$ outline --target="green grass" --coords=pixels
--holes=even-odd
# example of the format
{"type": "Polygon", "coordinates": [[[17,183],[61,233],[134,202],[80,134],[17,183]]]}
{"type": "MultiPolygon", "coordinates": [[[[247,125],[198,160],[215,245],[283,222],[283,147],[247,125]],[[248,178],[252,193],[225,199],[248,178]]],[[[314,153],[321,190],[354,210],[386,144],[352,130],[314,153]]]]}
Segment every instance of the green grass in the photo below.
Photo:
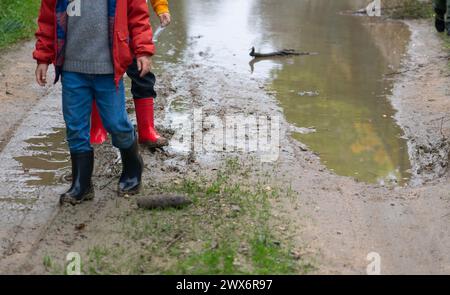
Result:
{"type": "Polygon", "coordinates": [[[42,260],[43,265],[48,273],[53,274],[60,274],[64,272],[63,269],[51,255],[47,254],[43,257],[43,262],[42,260]]]}
{"type": "Polygon", "coordinates": [[[417,0],[391,0],[383,2],[383,13],[388,16],[392,18],[399,19],[418,19],[429,18],[433,16],[433,11],[431,1],[424,2],[417,0]]]}
{"type": "Polygon", "coordinates": [[[43,259],[43,263],[44,267],[48,270],[52,268],[53,266],[53,260],[50,255],[46,254],[48,255],[45,255],[43,259]]]}
{"type": "Polygon", "coordinates": [[[40,4],[40,0],[0,0],[0,49],[4,48],[20,40],[32,37],[37,27],[36,22],[40,4]]]}
{"type": "Polygon", "coordinates": [[[279,225],[286,226],[286,221],[275,218],[271,212],[271,201],[282,197],[289,198],[292,192],[278,189],[268,185],[263,179],[249,178],[252,167],[244,167],[235,159],[231,159],[214,175],[205,178],[199,177],[169,182],[161,185],[155,190],[162,192],[177,192],[189,195],[194,204],[183,209],[155,210],[130,209],[117,219],[118,224],[111,242],[105,241],[100,244],[94,245],[85,253],[82,268],[85,274],[269,274],[303,274],[313,269],[312,265],[291,255],[294,249],[289,239],[289,232],[280,232],[279,225]]]}
{"type": "Polygon", "coordinates": [[[309,271],[311,266],[306,263],[304,269],[292,259],[286,250],[273,242],[273,237],[268,232],[261,235],[257,235],[252,239],[247,236],[245,240],[249,245],[248,253],[244,254],[239,253],[239,244],[234,241],[226,242],[222,245],[218,245],[214,250],[209,242],[205,245],[205,250],[195,253],[180,261],[173,270],[167,273],[200,275],[217,274],[229,275],[236,274],[258,274],[262,275],[271,274],[282,274],[305,273],[309,271]],[[239,263],[239,256],[242,256],[243,263],[239,263]]]}

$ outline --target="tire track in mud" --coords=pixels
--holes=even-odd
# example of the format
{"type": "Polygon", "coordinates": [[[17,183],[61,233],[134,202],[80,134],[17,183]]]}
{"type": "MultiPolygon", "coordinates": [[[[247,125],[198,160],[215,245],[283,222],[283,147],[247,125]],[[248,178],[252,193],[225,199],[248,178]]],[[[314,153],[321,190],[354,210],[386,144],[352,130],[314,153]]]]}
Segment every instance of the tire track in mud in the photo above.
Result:
{"type": "Polygon", "coordinates": [[[37,177],[31,170],[25,169],[17,158],[26,156],[37,157],[36,152],[29,149],[29,145],[26,141],[30,138],[38,138],[52,132],[54,128],[63,126],[62,118],[60,110],[60,99],[57,99],[60,89],[54,86],[49,93],[38,102],[24,118],[0,154],[0,181],[2,185],[0,191],[0,222],[3,226],[0,230],[0,265],[7,268],[8,261],[17,262],[18,258],[29,251],[47,223],[57,211],[57,195],[62,189],[60,185],[30,185],[30,181],[34,181],[37,177]]]}

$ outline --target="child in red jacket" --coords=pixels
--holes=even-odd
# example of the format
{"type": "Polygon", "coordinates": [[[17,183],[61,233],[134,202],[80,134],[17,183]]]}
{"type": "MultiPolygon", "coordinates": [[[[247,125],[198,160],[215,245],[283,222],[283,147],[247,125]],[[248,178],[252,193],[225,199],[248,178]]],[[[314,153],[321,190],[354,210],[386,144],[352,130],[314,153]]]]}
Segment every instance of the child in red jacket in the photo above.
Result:
{"type": "Polygon", "coordinates": [[[94,97],[105,127],[112,136],[113,145],[120,149],[123,169],[119,182],[119,192],[125,194],[134,194],[140,190],[143,163],[139,152],[134,129],[128,118],[125,107],[125,94],[122,76],[135,56],[140,74],[145,76],[151,69],[151,57],[154,53],[154,48],[146,0],[42,0],[38,24],[36,48],[32,56],[37,60],[36,78],[39,85],[44,86],[47,81],[46,76],[49,64],[54,63],[56,73],[55,84],[61,76],[62,86],[63,111],[72,163],[72,187],[60,197],[60,202],[75,204],[93,198],[93,187],[91,179],[93,170],[94,158],[93,150],[90,144],[90,119],[94,97]]]}
{"type": "MultiPolygon", "coordinates": [[[[157,95],[154,88],[156,82],[156,78],[154,74],[150,72],[147,75],[141,76],[138,70],[136,60],[134,60],[127,70],[127,74],[131,81],[131,91],[133,98],[136,113],[138,137],[139,143],[154,148],[158,147],[160,148],[168,145],[168,140],[163,136],[159,134],[154,125],[154,100],[157,95]]],[[[107,133],[102,124],[100,116],[94,102],[91,123],[91,144],[101,144],[107,140],[107,133]]],[[[171,21],[171,17],[169,7],[168,0],[150,0],[151,5],[155,13],[158,17],[162,26],[165,27],[169,25],[171,21]]]]}

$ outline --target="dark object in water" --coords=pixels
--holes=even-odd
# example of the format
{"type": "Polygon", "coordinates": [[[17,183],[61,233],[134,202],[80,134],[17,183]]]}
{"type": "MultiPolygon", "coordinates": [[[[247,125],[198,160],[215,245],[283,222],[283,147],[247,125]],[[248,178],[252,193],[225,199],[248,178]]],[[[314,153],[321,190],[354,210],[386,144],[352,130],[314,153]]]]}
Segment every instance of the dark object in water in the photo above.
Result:
{"type": "Polygon", "coordinates": [[[173,207],[175,208],[179,208],[183,207],[192,203],[192,202],[188,197],[183,195],[178,195],[162,194],[160,195],[155,195],[139,197],[137,199],[137,204],[139,208],[150,209],[161,209],[173,207]]]}
{"type": "Polygon", "coordinates": [[[264,53],[259,53],[255,51],[255,47],[252,47],[250,54],[250,56],[257,58],[262,57],[267,57],[284,56],[288,56],[292,55],[296,56],[303,55],[311,55],[315,53],[307,52],[297,52],[296,50],[292,49],[284,49],[279,51],[264,53]]]}

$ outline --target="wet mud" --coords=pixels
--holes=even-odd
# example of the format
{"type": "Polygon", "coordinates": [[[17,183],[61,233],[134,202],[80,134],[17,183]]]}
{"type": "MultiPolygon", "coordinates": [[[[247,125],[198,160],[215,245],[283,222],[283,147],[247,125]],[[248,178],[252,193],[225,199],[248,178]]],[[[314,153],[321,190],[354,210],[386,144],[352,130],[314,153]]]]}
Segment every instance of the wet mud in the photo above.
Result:
{"type": "MultiPolygon", "coordinates": [[[[328,12],[342,27],[356,25],[358,32],[365,32],[364,40],[337,31],[331,44],[302,40],[281,47],[320,52],[319,55],[260,61],[251,68],[248,50],[252,45],[269,52],[290,39],[281,34],[288,24],[278,23],[277,11],[266,1],[220,1],[213,3],[206,14],[197,13],[205,9],[199,1],[179,1],[174,11],[174,27],[160,37],[159,51],[164,52],[155,59],[155,71],[158,75],[156,116],[160,130],[171,137],[170,146],[161,151],[141,148],[146,166],[144,176],[146,194],[160,183],[213,174],[225,159],[236,156],[254,166],[254,173],[265,172],[275,182],[296,192],[297,197],[273,202],[273,212],[286,218],[295,231],[287,237],[317,261],[319,273],[365,273],[368,253],[376,251],[383,259],[382,273],[450,273],[450,235],[448,228],[450,204],[447,168],[448,162],[448,92],[449,79],[447,61],[442,59],[442,43],[428,23],[414,22],[384,24],[337,13],[358,6],[364,1],[340,1],[327,6],[328,12]],[[211,144],[224,135],[224,119],[229,115],[267,117],[278,123],[278,140],[272,150],[252,149],[248,144],[258,133],[251,129],[231,146],[211,144]],[[385,41],[385,33],[392,30],[402,32],[398,40],[385,41]],[[367,61],[365,54],[367,41],[378,63],[367,61]],[[267,23],[258,25],[256,15],[264,15],[267,23]],[[214,18],[219,13],[226,16],[219,25],[214,18]],[[329,67],[333,68],[325,80],[322,75],[329,67]],[[201,142],[194,136],[198,130],[202,135],[201,142]],[[353,66],[354,55],[361,67],[353,66]],[[217,27],[228,27],[218,35],[217,27]],[[266,35],[259,35],[261,25],[266,35]],[[349,53],[347,46],[357,47],[349,53]],[[345,171],[335,168],[344,165],[345,171]]],[[[116,231],[120,229],[120,215],[137,209],[133,200],[117,198],[117,178],[120,172],[120,161],[116,150],[108,143],[95,147],[96,161],[94,177],[95,200],[76,207],[57,207],[57,196],[69,185],[64,176],[68,169],[60,104],[60,88],[52,86],[42,90],[34,86],[32,74],[35,64],[29,57],[30,42],[23,49],[10,54],[17,58],[22,57],[23,67],[29,75],[15,81],[8,77],[15,71],[3,62],[2,73],[14,95],[5,94],[1,97],[6,107],[1,112],[1,125],[5,126],[0,147],[0,221],[3,226],[0,232],[0,273],[45,273],[42,258],[49,253],[62,258],[70,251],[84,251],[94,243],[113,243],[116,231]],[[8,115],[14,108],[24,109],[15,115],[8,115]]],[[[309,13],[322,12],[326,1],[300,1],[306,13],[303,19],[316,25],[308,28],[302,26],[302,36],[317,35],[326,31],[308,17],[309,13]]],[[[135,121],[130,100],[130,117],[135,121]]]]}

